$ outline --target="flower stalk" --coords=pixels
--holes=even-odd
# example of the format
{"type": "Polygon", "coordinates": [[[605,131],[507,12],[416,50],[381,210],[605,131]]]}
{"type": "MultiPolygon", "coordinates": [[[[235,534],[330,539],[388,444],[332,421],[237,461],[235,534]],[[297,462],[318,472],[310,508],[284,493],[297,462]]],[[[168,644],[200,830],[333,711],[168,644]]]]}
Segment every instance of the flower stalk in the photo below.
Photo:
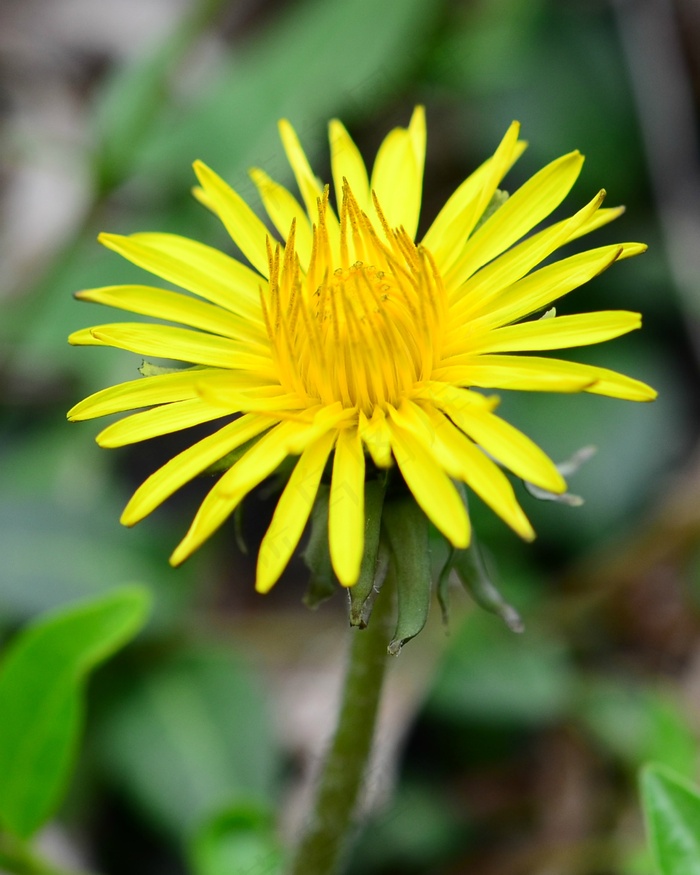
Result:
{"type": "Polygon", "coordinates": [[[332,875],[339,871],[348,842],[356,825],[355,814],[372,746],[387,660],[387,648],[394,620],[394,588],[388,578],[374,604],[371,620],[366,629],[353,629],[350,649],[337,727],[320,776],[315,802],[293,860],[289,875],[332,875]]]}

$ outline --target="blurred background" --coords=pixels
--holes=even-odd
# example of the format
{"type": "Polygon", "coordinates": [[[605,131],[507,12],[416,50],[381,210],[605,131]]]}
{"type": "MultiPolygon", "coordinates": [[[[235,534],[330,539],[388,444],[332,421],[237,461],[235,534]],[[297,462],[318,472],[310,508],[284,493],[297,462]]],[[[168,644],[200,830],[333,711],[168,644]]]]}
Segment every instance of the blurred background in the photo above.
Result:
{"type": "Polygon", "coordinates": [[[700,183],[697,112],[700,95],[700,6],[694,0],[219,0],[0,0],[0,640],[41,611],[129,582],[144,583],[155,593],[155,612],[146,633],[98,674],[91,686],[86,741],[68,801],[44,839],[51,854],[110,875],[226,875],[231,846],[250,843],[248,875],[273,873],[277,849],[298,831],[315,762],[332,727],[346,638],[346,602],[341,592],[313,613],[302,605],[307,571],[297,559],[269,597],[253,593],[256,546],[272,512],[275,497],[263,488],[248,502],[241,522],[244,553],[231,522],[180,570],[166,564],[210,483],[194,482],[134,530],[120,528],[118,517],[133,489],[194,437],[185,432],[121,450],[101,451],[91,439],[105,423],[67,424],[65,410],[101,387],[137,377],[138,357],[105,348],[71,349],[65,339],[76,328],[124,317],[72,300],[74,290],[143,279],[143,275],[95,242],[98,231],[172,230],[232,251],[220,225],[190,197],[192,160],[202,158],[258,208],[247,170],[254,163],[283,183],[292,183],[275,130],[278,117],[291,119],[320,177],[330,179],[325,122],[341,117],[369,162],[389,129],[407,123],[414,104],[425,103],[429,124],[422,229],[462,179],[491,153],[512,119],[520,119],[529,147],[506,181],[511,191],[551,159],[578,147],[588,159],[562,214],[573,212],[605,186],[609,205],[626,204],[627,214],[589,239],[591,246],[636,239],[650,244],[647,254],[616,266],[565,300],[562,310],[631,309],[644,313],[644,331],[567,357],[602,364],[650,382],[661,394],[653,405],[640,405],[593,396],[503,395],[502,412],[560,461],[589,444],[599,452],[570,482],[586,504],[573,509],[518,493],[540,536],[534,546],[522,545],[488,510],[474,506],[475,526],[496,579],[525,620],[525,635],[515,636],[456,590],[447,631],[435,606],[427,628],[391,666],[379,745],[366,799],[367,825],[360,834],[348,871],[370,875],[651,875],[636,794],[636,769],[647,760],[661,761],[696,779],[700,725],[700,464],[697,445],[700,290],[700,183]]]}

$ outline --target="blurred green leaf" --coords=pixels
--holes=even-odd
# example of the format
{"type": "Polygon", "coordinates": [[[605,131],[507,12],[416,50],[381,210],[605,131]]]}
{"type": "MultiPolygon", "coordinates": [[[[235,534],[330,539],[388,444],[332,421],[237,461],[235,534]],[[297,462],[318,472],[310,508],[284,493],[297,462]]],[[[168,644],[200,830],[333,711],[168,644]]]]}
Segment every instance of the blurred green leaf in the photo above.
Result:
{"type": "Polygon", "coordinates": [[[105,773],[148,814],[154,823],[179,838],[199,828],[202,823],[229,806],[268,801],[278,766],[277,754],[258,682],[239,658],[226,650],[190,650],[177,655],[148,672],[129,679],[121,697],[105,710],[97,735],[97,757],[105,773]]]}
{"type": "Polygon", "coordinates": [[[408,873],[435,871],[440,860],[446,859],[462,845],[471,830],[464,822],[464,813],[434,785],[410,780],[401,783],[393,794],[390,803],[370,820],[356,845],[349,871],[353,875],[364,875],[368,872],[385,871],[408,873]]]}
{"type": "Polygon", "coordinates": [[[429,711],[454,719],[468,719],[496,723],[522,723],[533,725],[545,723],[567,712],[575,677],[566,649],[542,629],[530,630],[523,635],[516,635],[504,628],[498,618],[476,613],[470,616],[454,636],[437,675],[427,705],[429,711]]]}
{"type": "Polygon", "coordinates": [[[82,691],[87,674],[132,638],[143,624],[149,605],[147,592],[139,587],[126,587],[105,597],[85,602],[43,618],[20,634],[10,646],[0,668],[0,806],[0,820],[4,827],[25,839],[43,824],[57,806],[70,775],[82,719],[82,691]]]}
{"type": "MultiPolygon", "coordinates": [[[[390,97],[404,73],[421,62],[427,33],[441,5],[433,0],[386,0],[379,15],[375,0],[310,0],[287,7],[260,36],[240,47],[210,78],[206,90],[187,105],[182,102],[166,106],[135,168],[152,180],[165,179],[182,184],[189,180],[189,165],[199,157],[225,176],[257,163],[272,175],[290,175],[279,145],[275,123],[281,117],[291,118],[311,156],[326,136],[319,137],[321,125],[332,115],[366,111],[390,97]]],[[[244,178],[238,188],[243,196],[254,190],[252,184],[244,178]]]]}
{"type": "Polygon", "coordinates": [[[173,30],[152,52],[138,58],[131,64],[119,69],[108,81],[99,97],[94,118],[94,126],[98,140],[96,151],[96,171],[99,191],[107,192],[125,178],[131,170],[130,163],[135,152],[146,137],[159,110],[169,97],[169,82],[183,58],[198,38],[202,30],[215,15],[224,0],[197,0],[173,30]]]}
{"type": "Polygon", "coordinates": [[[202,827],[192,841],[189,856],[194,875],[271,875],[277,875],[283,871],[284,855],[278,839],[275,834],[274,819],[271,812],[259,806],[244,804],[235,806],[217,815],[202,827]]]}
{"type": "Polygon", "coordinates": [[[688,720],[671,696],[659,690],[631,685],[628,681],[593,680],[586,682],[582,680],[580,698],[574,707],[579,718],[609,751],[636,769],[649,759],[685,773],[691,771],[697,759],[697,741],[688,720]]]}
{"type": "Polygon", "coordinates": [[[640,785],[649,841],[661,875],[700,875],[700,791],[668,768],[651,763],[643,769],[640,776],[640,785]]]}
{"type": "Polygon", "coordinates": [[[128,531],[117,522],[127,497],[111,477],[112,458],[90,441],[94,426],[69,424],[59,420],[59,424],[18,435],[14,440],[7,440],[4,449],[4,464],[0,473],[0,553],[3,557],[3,574],[0,583],[0,620],[6,617],[11,623],[21,622],[40,612],[80,598],[102,595],[122,584],[125,579],[145,580],[154,597],[154,607],[148,628],[157,629],[172,623],[183,613],[191,595],[192,569],[172,570],[165,561],[173,533],[153,527],[128,531]]]}

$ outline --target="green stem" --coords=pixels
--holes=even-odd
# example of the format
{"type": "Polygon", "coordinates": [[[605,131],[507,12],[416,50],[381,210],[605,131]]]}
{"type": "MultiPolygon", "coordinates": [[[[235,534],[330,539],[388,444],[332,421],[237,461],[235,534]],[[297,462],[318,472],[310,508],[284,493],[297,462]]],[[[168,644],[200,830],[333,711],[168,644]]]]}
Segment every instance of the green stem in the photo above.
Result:
{"type": "Polygon", "coordinates": [[[378,708],[387,659],[387,649],[394,612],[393,588],[387,580],[375,603],[370,621],[366,629],[351,629],[352,638],[341,706],[335,735],[325,761],[312,814],[307,824],[290,871],[290,875],[331,875],[338,871],[349,836],[354,827],[353,817],[372,745],[378,708]]]}
{"type": "Polygon", "coordinates": [[[10,873],[14,875],[91,875],[84,870],[78,871],[58,867],[31,851],[24,843],[5,834],[0,834],[0,871],[10,873]]]}

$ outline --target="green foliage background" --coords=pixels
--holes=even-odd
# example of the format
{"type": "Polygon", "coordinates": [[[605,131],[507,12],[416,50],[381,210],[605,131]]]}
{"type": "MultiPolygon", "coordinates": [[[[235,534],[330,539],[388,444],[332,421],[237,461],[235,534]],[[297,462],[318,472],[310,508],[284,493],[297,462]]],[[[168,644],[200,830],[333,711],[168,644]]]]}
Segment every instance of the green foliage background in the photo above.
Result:
{"type": "MultiPolygon", "coordinates": [[[[564,309],[629,308],[644,312],[643,332],[576,356],[645,379],[661,393],[654,405],[636,405],[593,396],[504,395],[502,412],[559,460],[592,443],[600,450],[571,483],[586,505],[571,509],[520,496],[540,536],[534,547],[523,545],[474,500],[475,525],[500,585],[525,619],[526,634],[516,637],[454,592],[450,636],[444,635],[435,605],[425,632],[409,644],[392,670],[397,706],[383,729],[385,759],[376,767],[378,791],[349,867],[351,875],[438,873],[602,875],[656,875],[656,864],[645,848],[635,773],[649,759],[697,779],[700,597],[700,472],[697,467],[700,192],[697,140],[700,27],[691,0],[638,4],[544,0],[269,0],[257,3],[151,0],[158,13],[133,47],[84,34],[68,0],[29,0],[0,9],[2,110],[6,124],[0,143],[3,276],[0,345],[2,460],[0,467],[0,640],[51,608],[106,596],[133,580],[149,589],[154,606],[146,629],[90,683],[84,741],[56,823],[86,865],[107,875],[277,873],[300,803],[299,777],[320,752],[312,727],[330,719],[347,609],[340,595],[311,615],[301,604],[306,570],[297,562],[265,599],[252,593],[252,557],[239,551],[232,522],[181,570],[166,563],[208,484],[195,483],[132,532],[117,524],[123,505],[138,482],[192,439],[180,434],[119,451],[101,451],[90,441],[100,425],[67,425],[64,410],[101,386],[135,377],[139,360],[123,352],[68,347],[68,332],[112,316],[72,300],[75,289],[135,280],[137,271],[94,243],[98,231],[170,230],[231,249],[220,227],[190,196],[192,160],[202,158],[256,204],[246,168],[255,163],[281,182],[292,182],[275,132],[278,117],[290,118],[320,175],[329,178],[325,124],[332,115],[342,118],[369,159],[390,127],[406,123],[416,102],[426,104],[429,136],[422,228],[461,180],[490,153],[514,117],[531,144],[507,182],[514,187],[552,158],[578,147],[588,160],[566,208],[571,212],[604,185],[610,205],[627,204],[626,215],[596,235],[595,245],[622,240],[645,240],[650,252],[616,267],[570,297],[564,309]],[[34,217],[16,201],[47,169],[78,193],[62,212],[45,187],[34,217]],[[32,236],[49,211],[60,230],[32,236]],[[64,125],[54,123],[47,106],[57,93],[64,125]],[[55,48],[47,62],[39,36],[55,48]]],[[[251,500],[241,525],[252,554],[273,506],[265,494],[251,500]]],[[[107,0],[99,6],[115,21],[136,14],[136,5],[107,0]]]]}

